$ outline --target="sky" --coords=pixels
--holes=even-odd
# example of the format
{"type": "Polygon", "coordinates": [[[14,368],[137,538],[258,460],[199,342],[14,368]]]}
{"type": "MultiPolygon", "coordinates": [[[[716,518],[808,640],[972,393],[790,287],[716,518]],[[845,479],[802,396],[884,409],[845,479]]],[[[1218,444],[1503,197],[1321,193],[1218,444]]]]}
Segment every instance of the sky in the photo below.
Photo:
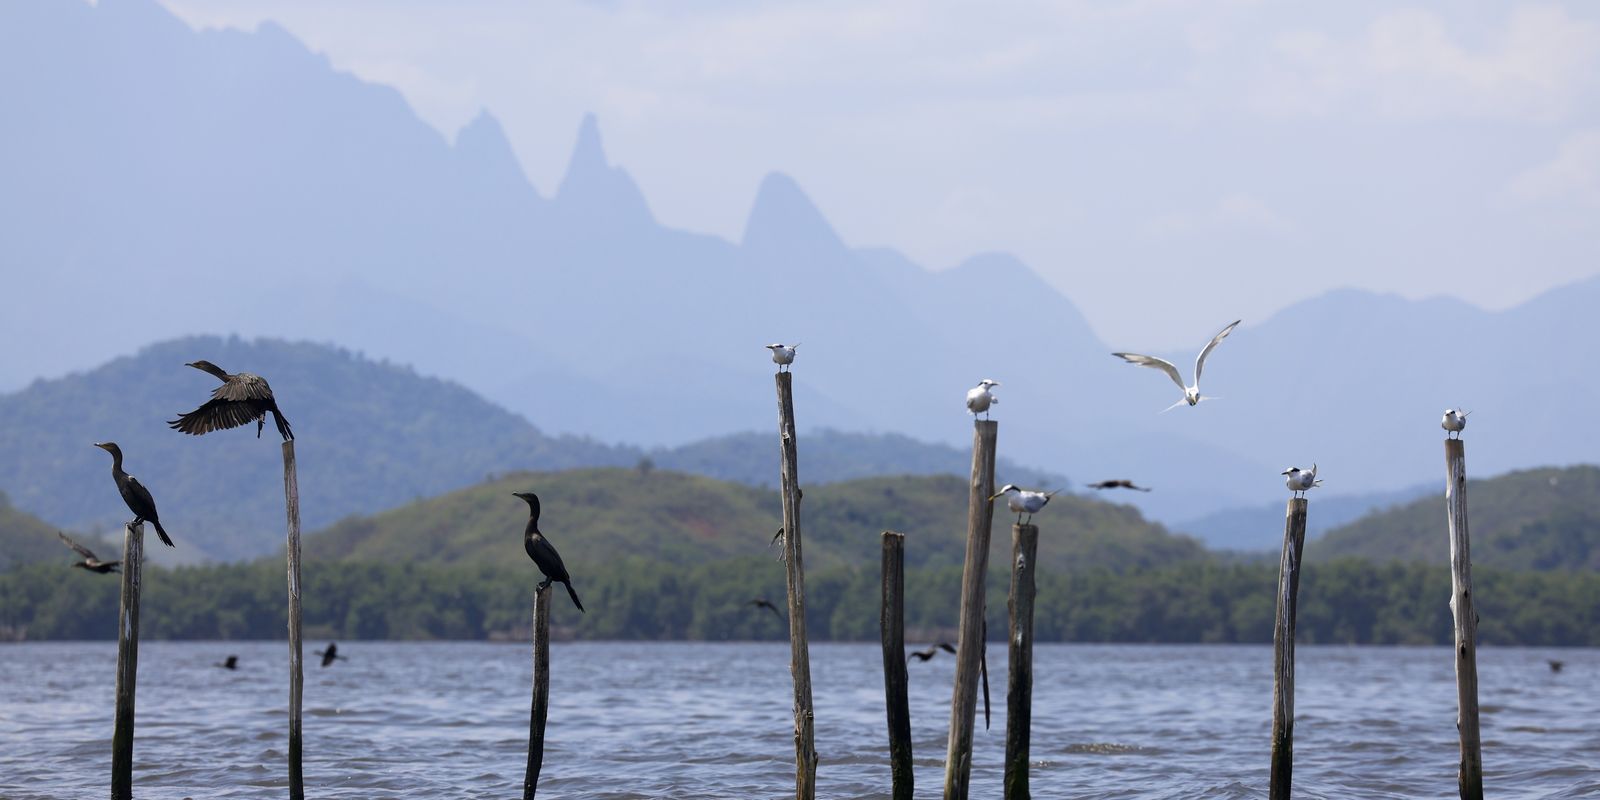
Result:
{"type": "Polygon", "coordinates": [[[1446,293],[1491,310],[1507,307],[1600,270],[1600,3],[1323,4],[1131,2],[930,3],[889,0],[676,3],[473,0],[161,0],[195,27],[252,27],[271,19],[345,71],[399,89],[420,116],[449,137],[485,108],[501,121],[531,182],[548,196],[558,183],[584,113],[597,113],[609,157],[635,177],[663,224],[738,240],[761,176],[776,169],[794,177],[852,246],[892,246],[932,269],[947,268],[986,250],[1014,253],[1079,305],[1106,343],[1128,348],[1188,347],[1233,318],[1257,319],[1332,288],[1354,287],[1418,298],[1446,293]]]}

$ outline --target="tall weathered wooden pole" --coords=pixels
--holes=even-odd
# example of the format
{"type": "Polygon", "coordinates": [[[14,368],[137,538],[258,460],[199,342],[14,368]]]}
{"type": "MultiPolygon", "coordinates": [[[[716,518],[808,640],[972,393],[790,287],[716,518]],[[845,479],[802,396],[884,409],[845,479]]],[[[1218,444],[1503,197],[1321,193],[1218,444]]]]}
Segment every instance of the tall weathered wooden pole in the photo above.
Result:
{"type": "Polygon", "coordinates": [[[962,581],[956,676],[951,709],[944,789],[945,800],[966,800],[968,792],[981,654],[984,646],[983,633],[986,575],[993,507],[989,497],[994,493],[994,473],[998,423],[990,420],[977,420],[975,429],[969,497],[968,537],[962,581]]]}
{"type": "Polygon", "coordinates": [[[886,531],[882,533],[882,600],[880,621],[882,644],[893,800],[911,800],[914,790],[913,761],[904,634],[904,534],[886,531]]]}
{"type": "Polygon", "coordinates": [[[112,800],[130,800],[132,796],[132,761],[135,721],[135,704],[144,531],[143,523],[125,525],[118,627],[118,638],[111,794],[112,800]]]}
{"type": "Polygon", "coordinates": [[[1274,674],[1271,763],[1269,782],[1269,800],[1288,800],[1291,793],[1293,753],[1294,700],[1294,653],[1298,590],[1307,517],[1308,500],[1296,496],[1288,501],[1276,607],[1276,621],[1274,631],[1274,674]]]}
{"type": "Polygon", "coordinates": [[[1035,592],[1035,571],[1038,531],[1035,525],[1015,524],[1012,529],[1013,548],[1012,557],[1011,592],[1008,604],[1010,615],[1008,651],[1009,669],[1007,701],[1008,707],[1004,780],[1004,797],[1008,800],[1027,800],[1030,796],[1028,769],[1030,741],[1033,637],[1033,615],[1035,592]]]}
{"type": "Polygon", "coordinates": [[[788,615],[790,625],[791,667],[794,689],[794,736],[796,755],[796,800],[814,800],[817,759],[814,740],[814,719],[806,626],[802,542],[799,505],[802,497],[797,475],[797,456],[791,372],[781,371],[775,375],[779,410],[781,465],[781,488],[784,528],[784,559],[786,566],[788,615]]]}
{"type": "Polygon", "coordinates": [[[523,800],[534,800],[542,763],[545,730],[548,713],[549,674],[549,607],[552,594],[552,585],[547,585],[536,592],[534,603],[533,644],[533,685],[528,754],[523,790],[523,800]]]}
{"type": "Polygon", "coordinates": [[[1463,441],[1458,438],[1446,438],[1445,455],[1447,471],[1446,498],[1452,582],[1452,597],[1450,604],[1454,619],[1455,663],[1458,688],[1458,730],[1460,738],[1459,794],[1462,800],[1482,800],[1483,785],[1476,662],[1476,635],[1477,619],[1472,591],[1470,545],[1465,487],[1466,477],[1463,441]]]}
{"type": "Polygon", "coordinates": [[[287,523],[287,571],[289,660],[290,664],[288,769],[290,800],[304,800],[302,764],[302,712],[303,666],[301,591],[301,536],[299,502],[294,441],[290,439],[282,442],[287,523]]]}

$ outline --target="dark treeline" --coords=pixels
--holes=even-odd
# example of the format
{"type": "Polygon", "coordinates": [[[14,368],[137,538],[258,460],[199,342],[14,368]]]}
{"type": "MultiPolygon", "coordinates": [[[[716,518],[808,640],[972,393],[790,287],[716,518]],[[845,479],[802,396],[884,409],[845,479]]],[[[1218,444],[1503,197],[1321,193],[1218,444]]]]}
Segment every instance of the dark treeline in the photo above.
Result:
{"type": "MultiPolygon", "coordinates": [[[[1277,565],[1191,562],[1152,570],[1040,574],[1035,625],[1039,641],[1270,643],[1277,565]]],[[[477,639],[527,636],[535,573],[518,567],[308,563],[304,577],[305,624],[308,638],[373,639],[477,639]]],[[[590,612],[584,616],[561,604],[554,608],[553,626],[562,636],[587,639],[708,640],[784,639],[787,628],[769,611],[747,605],[756,596],[783,601],[782,567],[769,558],[723,560],[686,569],[653,561],[621,559],[597,575],[574,574],[590,612]]],[[[1450,642],[1449,577],[1445,567],[1346,560],[1306,566],[1301,586],[1299,637],[1304,643],[1441,644],[1450,642]]],[[[141,623],[148,639],[271,639],[285,636],[282,564],[262,563],[146,570],[141,623]]],[[[1592,572],[1509,572],[1481,569],[1474,575],[1482,641],[1491,645],[1600,645],[1600,574],[1592,572]]],[[[0,639],[114,639],[118,580],[64,567],[34,567],[0,574],[0,639]]],[[[875,570],[833,569],[808,574],[809,631],[818,640],[876,640],[879,579],[875,570]]],[[[911,640],[954,634],[960,567],[907,571],[907,623],[911,640]]],[[[1006,575],[998,571],[989,578],[990,631],[1004,631],[1006,575]]]]}

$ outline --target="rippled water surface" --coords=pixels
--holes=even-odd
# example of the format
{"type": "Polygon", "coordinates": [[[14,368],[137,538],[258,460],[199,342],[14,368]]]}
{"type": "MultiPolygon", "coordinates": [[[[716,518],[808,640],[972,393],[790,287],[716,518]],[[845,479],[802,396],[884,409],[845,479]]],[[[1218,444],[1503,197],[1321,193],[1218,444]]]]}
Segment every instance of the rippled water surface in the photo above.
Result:
{"type": "MultiPolygon", "coordinates": [[[[540,797],[647,798],[776,798],[792,792],[792,746],[787,644],[570,643],[552,647],[551,709],[540,797]]],[[[1040,645],[1036,651],[1032,785],[1035,798],[1265,798],[1271,681],[1268,647],[1040,645]]],[[[305,771],[309,798],[504,798],[519,796],[526,753],[531,680],[531,646],[493,643],[351,643],[339,647],[349,659],[324,670],[310,661],[305,684],[305,771]]],[[[1295,788],[1299,798],[1454,797],[1456,760],[1454,668],[1450,649],[1300,647],[1298,653],[1295,788]]],[[[287,646],[282,643],[148,643],[140,648],[135,793],[140,798],[284,797],[287,646]],[[211,666],[232,652],[241,656],[237,672],[211,666]]],[[[1600,797],[1600,650],[1483,649],[1479,663],[1487,792],[1498,799],[1600,797]],[[1547,669],[1550,657],[1567,662],[1561,674],[1547,669]]],[[[34,643],[0,646],[0,797],[75,798],[105,796],[109,781],[115,646],[110,643],[34,643]]],[[[874,644],[817,644],[812,649],[821,798],[883,797],[889,790],[880,652],[874,644]]],[[[939,797],[954,659],[945,655],[910,667],[918,795],[939,797]]],[[[972,796],[1001,797],[1005,649],[992,644],[994,727],[976,736],[972,796]]]]}

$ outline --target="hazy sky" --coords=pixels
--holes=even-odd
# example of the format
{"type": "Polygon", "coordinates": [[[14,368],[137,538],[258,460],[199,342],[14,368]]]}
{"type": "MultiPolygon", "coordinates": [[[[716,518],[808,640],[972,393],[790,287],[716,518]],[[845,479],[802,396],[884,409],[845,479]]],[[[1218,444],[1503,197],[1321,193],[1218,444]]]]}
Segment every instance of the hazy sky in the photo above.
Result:
{"type": "Polygon", "coordinates": [[[558,181],[584,112],[597,112],[611,159],[634,174],[663,223],[737,239],[760,176],[774,169],[793,174],[852,245],[889,245],[936,269],[989,249],[1014,252],[1078,303],[1107,342],[1130,348],[1196,344],[1235,316],[1254,319],[1332,287],[1353,286],[1417,296],[1445,293],[1498,309],[1600,270],[1600,3],[1311,4],[1134,2],[936,3],[891,1],[670,3],[479,0],[162,0],[196,27],[250,27],[274,19],[341,68],[399,89],[421,115],[450,137],[483,107],[501,119],[531,180],[548,196],[558,181]]]}

